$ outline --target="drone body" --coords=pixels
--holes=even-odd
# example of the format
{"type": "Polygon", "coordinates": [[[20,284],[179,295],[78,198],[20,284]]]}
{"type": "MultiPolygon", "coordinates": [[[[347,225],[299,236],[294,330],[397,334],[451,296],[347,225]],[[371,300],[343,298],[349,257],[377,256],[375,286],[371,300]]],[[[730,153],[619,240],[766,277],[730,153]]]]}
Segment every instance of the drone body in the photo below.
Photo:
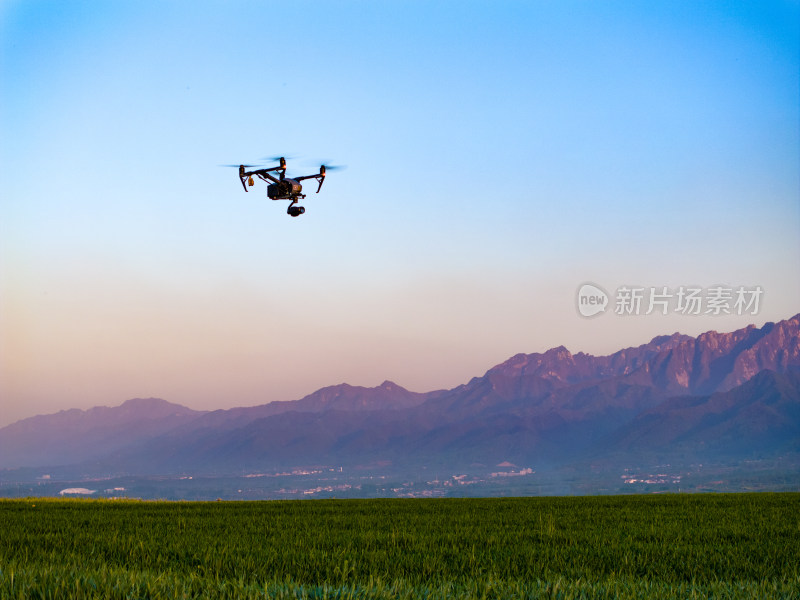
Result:
{"type": "Polygon", "coordinates": [[[279,166],[248,171],[249,165],[239,165],[239,176],[245,191],[249,191],[246,187],[254,185],[254,176],[269,183],[267,190],[268,197],[273,200],[290,200],[290,204],[286,213],[295,217],[305,213],[305,207],[297,205],[299,201],[307,196],[302,193],[302,186],[301,181],[308,179],[316,179],[319,184],[317,191],[319,193],[326,175],[326,167],[322,164],[318,174],[290,178],[286,176],[286,163],[285,158],[279,157],[279,166]]]}

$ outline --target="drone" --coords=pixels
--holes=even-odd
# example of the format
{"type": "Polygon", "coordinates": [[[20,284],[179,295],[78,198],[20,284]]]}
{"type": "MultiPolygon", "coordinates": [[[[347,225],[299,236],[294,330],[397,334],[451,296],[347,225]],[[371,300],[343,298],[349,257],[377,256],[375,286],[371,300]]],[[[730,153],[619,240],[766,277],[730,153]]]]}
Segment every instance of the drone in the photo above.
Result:
{"type": "MultiPolygon", "coordinates": [[[[238,165],[239,177],[246,193],[249,187],[255,186],[254,176],[268,183],[267,194],[271,200],[291,200],[287,212],[290,216],[295,217],[305,213],[305,208],[297,203],[307,196],[302,193],[301,181],[314,178],[319,184],[316,194],[320,191],[328,170],[339,168],[321,165],[317,174],[289,178],[286,174],[286,161],[284,157],[275,158],[279,163],[278,167],[258,168],[254,165],[238,165]],[[256,168],[249,172],[250,168],[256,168]]],[[[235,165],[223,165],[227,166],[237,166],[235,165]]]]}

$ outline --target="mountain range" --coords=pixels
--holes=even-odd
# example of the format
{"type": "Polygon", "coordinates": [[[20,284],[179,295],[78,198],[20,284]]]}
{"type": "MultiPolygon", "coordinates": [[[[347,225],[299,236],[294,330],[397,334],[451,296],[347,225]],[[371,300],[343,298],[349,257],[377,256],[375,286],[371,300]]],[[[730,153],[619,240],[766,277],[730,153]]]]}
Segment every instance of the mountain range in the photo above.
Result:
{"type": "Polygon", "coordinates": [[[741,460],[800,452],[800,313],[788,320],[726,333],[711,331],[694,337],[678,334],[656,337],[648,343],[606,356],[572,353],[560,346],[543,353],[518,354],[457,388],[424,393],[411,392],[388,380],[373,389],[343,384],[323,388],[301,399],[225,410],[197,411],[159,399],[131,399],[119,406],[67,411],[24,419],[0,429],[0,469],[74,465],[84,473],[150,475],[188,473],[224,474],[312,465],[364,465],[375,464],[443,466],[513,464],[556,465],[619,456],[741,460]]]}

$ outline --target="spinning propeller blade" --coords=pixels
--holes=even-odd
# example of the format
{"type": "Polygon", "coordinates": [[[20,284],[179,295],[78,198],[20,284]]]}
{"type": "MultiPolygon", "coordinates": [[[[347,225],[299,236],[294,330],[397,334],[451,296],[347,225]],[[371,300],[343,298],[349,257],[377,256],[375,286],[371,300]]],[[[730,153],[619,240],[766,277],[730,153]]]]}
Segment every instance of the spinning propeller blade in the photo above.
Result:
{"type": "Polygon", "coordinates": [[[346,169],[346,165],[341,165],[329,164],[329,161],[321,160],[322,161],[308,162],[308,166],[315,165],[320,165],[321,169],[324,167],[323,171],[334,171],[346,169]]]}
{"type": "Polygon", "coordinates": [[[259,159],[263,161],[274,162],[278,162],[282,160],[285,161],[293,159],[295,157],[292,155],[283,155],[279,156],[275,156],[263,157],[259,159]]]}

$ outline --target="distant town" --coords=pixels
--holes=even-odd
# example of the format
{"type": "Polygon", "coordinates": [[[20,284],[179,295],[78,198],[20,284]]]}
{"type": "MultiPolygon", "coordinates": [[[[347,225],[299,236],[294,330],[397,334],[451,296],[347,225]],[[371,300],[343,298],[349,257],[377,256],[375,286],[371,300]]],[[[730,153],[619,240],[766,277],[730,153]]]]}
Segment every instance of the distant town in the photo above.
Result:
{"type": "Polygon", "coordinates": [[[52,497],[129,498],[148,500],[282,500],[324,498],[413,498],[572,495],[603,494],[749,491],[798,489],[797,477],[788,474],[783,459],[748,461],[744,464],[727,464],[675,466],[668,464],[626,467],[595,465],[588,468],[562,468],[551,470],[505,462],[494,466],[476,465],[469,469],[451,471],[421,466],[413,472],[397,471],[389,465],[348,467],[318,465],[288,469],[217,476],[184,474],[176,476],[146,477],[124,475],[81,479],[61,477],[54,473],[14,472],[14,480],[8,479],[10,471],[0,472],[0,497],[48,496],[52,497]]]}

